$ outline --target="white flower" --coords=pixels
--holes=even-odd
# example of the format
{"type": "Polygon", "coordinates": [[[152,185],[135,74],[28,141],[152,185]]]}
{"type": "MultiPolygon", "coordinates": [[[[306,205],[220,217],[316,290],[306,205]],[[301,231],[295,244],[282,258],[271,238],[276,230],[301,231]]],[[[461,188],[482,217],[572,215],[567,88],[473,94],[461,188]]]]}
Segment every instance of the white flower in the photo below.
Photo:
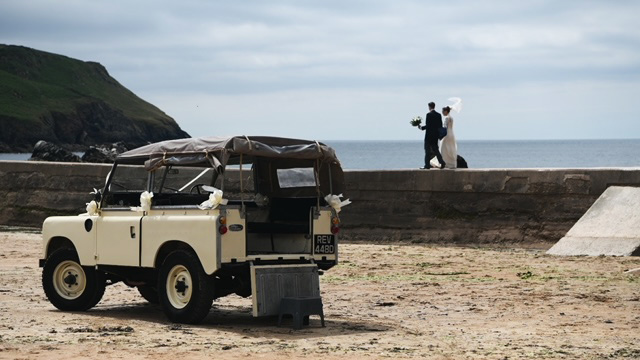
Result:
{"type": "Polygon", "coordinates": [[[342,195],[344,194],[334,195],[331,194],[324,197],[325,200],[331,207],[335,209],[336,213],[338,213],[341,211],[341,207],[351,204],[351,202],[349,199],[343,200],[339,199],[344,196],[342,195]]]}
{"type": "Polygon", "coordinates": [[[227,199],[223,199],[223,192],[217,188],[213,188],[213,192],[209,195],[209,199],[200,204],[198,207],[203,210],[208,209],[213,209],[217,208],[220,204],[225,205],[229,202],[227,199]]]}
{"type": "Polygon", "coordinates": [[[153,196],[154,196],[152,192],[145,191],[140,195],[141,210],[144,211],[148,212],[150,210],[153,196]]]}
{"type": "Polygon", "coordinates": [[[87,214],[91,216],[93,215],[97,215],[98,206],[97,202],[93,200],[88,203],[85,204],[87,205],[86,208],[87,214]]]}

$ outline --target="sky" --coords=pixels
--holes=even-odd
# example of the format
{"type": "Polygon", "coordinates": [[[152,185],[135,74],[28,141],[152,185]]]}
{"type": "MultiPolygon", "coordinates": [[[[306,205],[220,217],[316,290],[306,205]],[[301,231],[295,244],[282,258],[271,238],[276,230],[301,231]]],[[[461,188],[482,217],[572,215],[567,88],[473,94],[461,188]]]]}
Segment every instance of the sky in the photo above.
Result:
{"type": "Polygon", "coordinates": [[[460,114],[453,113],[456,137],[460,140],[596,139],[640,138],[640,118],[636,99],[640,94],[640,1],[540,0],[517,1],[323,0],[168,1],[82,0],[1,0],[0,5],[0,43],[21,45],[103,64],[119,82],[172,117],[192,136],[227,135],[267,135],[327,140],[420,140],[424,135],[408,123],[415,116],[425,116],[428,101],[435,101],[438,110],[449,104],[448,97],[461,97],[464,103],[460,114]]]}

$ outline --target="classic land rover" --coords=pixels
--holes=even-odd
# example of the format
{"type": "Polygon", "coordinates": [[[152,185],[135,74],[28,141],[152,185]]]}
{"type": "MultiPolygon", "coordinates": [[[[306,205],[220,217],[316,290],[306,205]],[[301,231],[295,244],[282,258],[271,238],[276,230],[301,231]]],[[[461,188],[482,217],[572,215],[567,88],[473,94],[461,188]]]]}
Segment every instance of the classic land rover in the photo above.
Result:
{"type": "Polygon", "coordinates": [[[334,266],[338,260],[339,210],[347,202],[339,199],[343,190],[343,172],[333,149],[319,142],[284,138],[235,136],[224,138],[197,138],[173,140],[148,145],[121,154],[116,160],[103,189],[95,191],[95,199],[87,205],[87,213],[76,216],[48,217],[43,224],[43,243],[41,260],[43,288],[50,302],[60,310],[88,310],[101,300],[106,286],[122,281],[129,286],[135,286],[146,300],[159,304],[172,322],[198,323],[208,314],[214,299],[234,293],[246,297],[253,296],[253,316],[276,315],[280,298],[287,296],[319,296],[319,273],[334,266]]]}

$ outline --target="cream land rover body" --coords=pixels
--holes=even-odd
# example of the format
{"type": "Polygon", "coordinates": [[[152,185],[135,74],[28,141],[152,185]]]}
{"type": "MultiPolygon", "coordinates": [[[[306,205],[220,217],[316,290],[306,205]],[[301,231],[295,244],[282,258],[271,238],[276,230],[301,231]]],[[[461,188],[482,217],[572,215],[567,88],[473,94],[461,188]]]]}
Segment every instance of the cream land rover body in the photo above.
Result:
{"type": "MultiPolygon", "coordinates": [[[[225,138],[204,138],[172,140],[145,146],[122,154],[117,158],[103,188],[96,193],[96,199],[87,206],[87,213],[77,216],[49,217],[43,224],[43,246],[40,264],[43,268],[43,287],[51,303],[61,310],[87,310],[99,302],[107,285],[122,281],[139,289],[142,296],[150,302],[159,302],[170,320],[177,322],[198,323],[208,314],[213,299],[234,293],[244,296],[254,295],[254,315],[268,314],[257,310],[255,270],[261,267],[309,269],[317,275],[319,269],[326,270],[337,264],[340,199],[335,195],[343,192],[343,172],[332,148],[318,142],[283,138],[238,136],[225,138]],[[224,172],[230,166],[235,169],[224,172]]],[[[301,284],[312,288],[317,285],[301,284]]]]}

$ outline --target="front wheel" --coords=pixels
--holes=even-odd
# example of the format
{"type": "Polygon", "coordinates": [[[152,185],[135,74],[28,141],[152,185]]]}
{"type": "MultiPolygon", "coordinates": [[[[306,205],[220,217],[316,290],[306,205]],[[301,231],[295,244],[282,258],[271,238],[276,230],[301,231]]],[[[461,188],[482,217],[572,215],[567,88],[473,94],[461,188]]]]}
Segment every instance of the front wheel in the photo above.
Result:
{"type": "Polygon", "coordinates": [[[104,293],[106,281],[103,273],[96,270],[92,267],[85,267],[80,265],[78,257],[75,251],[71,249],[63,248],[55,251],[48,257],[43,268],[42,279],[43,288],[46,295],[49,300],[56,308],[66,311],[82,311],[90,309],[100,301],[104,293]]]}
{"type": "Polygon", "coordinates": [[[214,295],[213,282],[205,273],[196,255],[189,251],[179,250],[173,252],[165,259],[160,268],[158,283],[158,288],[159,301],[166,315],[172,322],[194,324],[201,322],[210,311],[214,295]]]}

